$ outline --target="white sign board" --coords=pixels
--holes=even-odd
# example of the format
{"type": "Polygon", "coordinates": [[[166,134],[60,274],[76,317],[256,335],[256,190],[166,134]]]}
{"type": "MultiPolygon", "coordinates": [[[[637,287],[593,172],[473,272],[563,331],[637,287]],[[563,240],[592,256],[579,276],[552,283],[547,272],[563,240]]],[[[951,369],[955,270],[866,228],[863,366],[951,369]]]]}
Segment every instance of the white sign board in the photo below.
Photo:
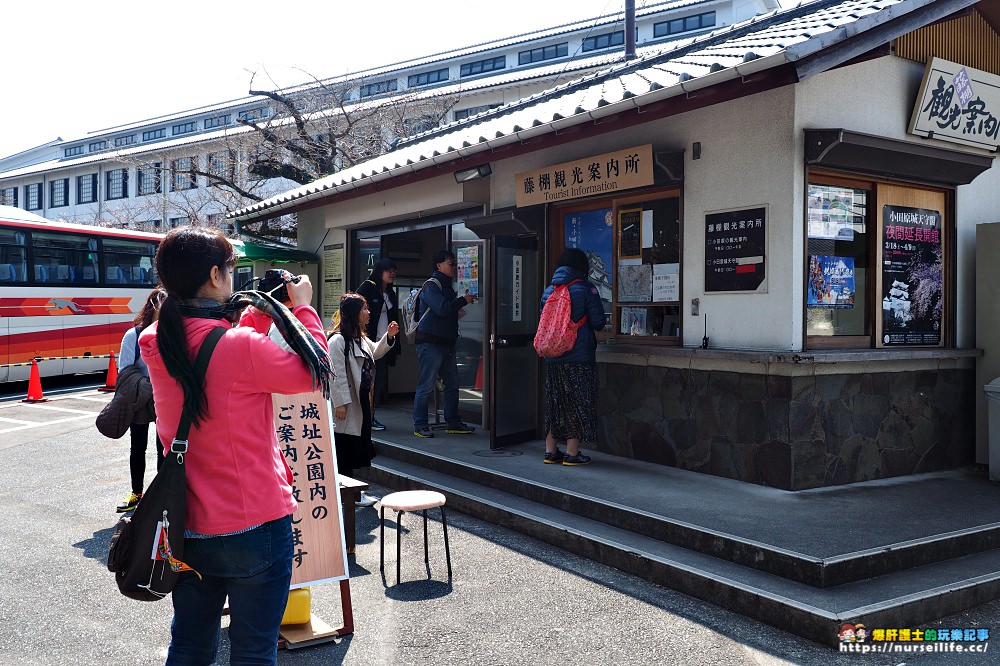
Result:
{"type": "Polygon", "coordinates": [[[1000,145],[1000,77],[939,58],[933,58],[926,68],[916,104],[913,110],[908,130],[910,134],[996,151],[1000,145]]]}

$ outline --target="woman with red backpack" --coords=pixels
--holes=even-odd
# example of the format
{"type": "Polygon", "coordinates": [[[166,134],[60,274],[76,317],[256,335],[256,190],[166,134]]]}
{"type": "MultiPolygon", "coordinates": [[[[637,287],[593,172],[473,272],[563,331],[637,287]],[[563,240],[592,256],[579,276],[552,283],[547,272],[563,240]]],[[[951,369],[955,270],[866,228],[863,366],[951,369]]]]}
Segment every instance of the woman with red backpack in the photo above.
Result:
{"type": "Polygon", "coordinates": [[[579,451],[581,441],[595,441],[597,437],[597,412],[596,331],[604,328],[606,319],[602,302],[596,287],[588,281],[589,264],[586,254],[578,248],[568,248],[561,255],[550,285],[543,292],[540,306],[543,311],[545,304],[557,287],[566,284],[572,305],[571,312],[572,321],[580,323],[573,346],[559,357],[546,357],[545,406],[546,453],[544,459],[545,464],[587,465],[592,459],[579,451]],[[558,441],[566,441],[566,452],[559,451],[558,441]]]}

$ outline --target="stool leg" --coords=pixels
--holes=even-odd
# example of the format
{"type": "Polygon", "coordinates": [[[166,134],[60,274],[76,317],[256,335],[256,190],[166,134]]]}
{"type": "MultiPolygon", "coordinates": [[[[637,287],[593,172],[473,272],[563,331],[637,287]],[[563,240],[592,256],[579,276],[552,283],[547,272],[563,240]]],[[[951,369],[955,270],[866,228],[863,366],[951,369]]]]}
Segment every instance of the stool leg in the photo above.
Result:
{"type": "Polygon", "coordinates": [[[402,511],[398,511],[397,514],[397,562],[397,577],[396,584],[398,585],[400,581],[400,566],[401,556],[400,535],[402,527],[401,520],[402,511]]]}
{"type": "Polygon", "coordinates": [[[447,567],[449,579],[450,580],[452,576],[452,571],[450,557],[450,551],[449,546],[447,524],[445,510],[443,504],[440,508],[443,528],[447,567]]]}
{"type": "Polygon", "coordinates": [[[427,511],[425,508],[423,511],[423,525],[424,535],[425,557],[425,564],[429,564],[428,536],[427,511]]]}
{"type": "Polygon", "coordinates": [[[384,572],[384,517],[385,509],[383,505],[380,509],[380,572],[384,572]]]}

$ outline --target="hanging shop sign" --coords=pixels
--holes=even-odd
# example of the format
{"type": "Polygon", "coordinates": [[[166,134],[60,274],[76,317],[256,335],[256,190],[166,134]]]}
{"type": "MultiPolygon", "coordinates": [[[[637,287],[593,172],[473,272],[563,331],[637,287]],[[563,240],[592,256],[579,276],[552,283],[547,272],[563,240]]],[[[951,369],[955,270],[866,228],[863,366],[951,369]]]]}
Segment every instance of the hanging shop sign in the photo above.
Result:
{"type": "Polygon", "coordinates": [[[916,104],[913,109],[908,130],[910,134],[996,151],[1000,144],[1000,76],[934,57],[926,68],[916,104]]]}
{"type": "Polygon", "coordinates": [[[652,185],[654,181],[652,145],[648,144],[516,174],[516,206],[521,207],[539,204],[560,202],[573,199],[613,193],[624,190],[652,185]]]}
{"type": "Polygon", "coordinates": [[[883,320],[882,343],[886,346],[915,345],[941,345],[941,328],[943,304],[942,274],[942,216],[940,211],[887,205],[883,209],[883,231],[882,302],[883,320]]]}
{"type": "Polygon", "coordinates": [[[705,215],[705,288],[706,292],[745,291],[765,292],[766,286],[765,258],[766,254],[766,224],[767,210],[766,206],[710,213],[705,215]]]}

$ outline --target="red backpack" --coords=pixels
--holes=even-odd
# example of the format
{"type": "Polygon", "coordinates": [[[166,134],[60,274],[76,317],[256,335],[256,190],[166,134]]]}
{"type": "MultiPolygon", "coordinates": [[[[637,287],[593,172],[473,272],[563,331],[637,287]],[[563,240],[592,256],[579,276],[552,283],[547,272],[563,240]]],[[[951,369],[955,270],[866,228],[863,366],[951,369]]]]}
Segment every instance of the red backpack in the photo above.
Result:
{"type": "Polygon", "coordinates": [[[541,313],[537,331],[534,340],[534,346],[538,355],[544,358],[553,358],[561,356],[571,349],[575,343],[579,329],[586,320],[586,315],[578,322],[572,322],[572,303],[568,286],[581,280],[575,279],[569,283],[555,286],[552,293],[546,301],[541,313]]]}

